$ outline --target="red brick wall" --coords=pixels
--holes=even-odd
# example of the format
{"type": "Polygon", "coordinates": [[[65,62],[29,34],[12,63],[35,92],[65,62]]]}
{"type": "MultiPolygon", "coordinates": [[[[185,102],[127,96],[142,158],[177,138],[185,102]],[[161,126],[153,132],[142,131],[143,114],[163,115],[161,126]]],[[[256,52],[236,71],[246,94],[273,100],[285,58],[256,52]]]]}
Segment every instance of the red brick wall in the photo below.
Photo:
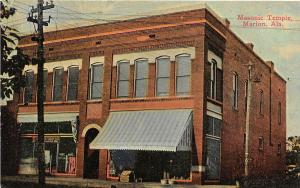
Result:
{"type": "MultiPolygon", "coordinates": [[[[227,34],[226,48],[224,56],[223,70],[224,80],[223,124],[222,137],[222,168],[221,179],[231,179],[240,176],[244,174],[244,143],[245,121],[246,116],[245,111],[245,83],[248,74],[246,65],[250,62],[254,63],[253,73],[254,77],[260,77],[261,82],[252,84],[252,96],[250,118],[250,156],[252,160],[250,164],[250,174],[254,175],[273,175],[275,171],[282,171],[285,161],[282,154],[280,159],[277,155],[277,141],[284,143],[285,137],[285,124],[279,128],[274,123],[274,106],[279,99],[285,102],[285,82],[280,79],[272,73],[272,69],[258,57],[251,52],[253,51],[240,42],[231,32],[227,34]],[[232,76],[233,72],[237,72],[239,76],[239,86],[238,109],[234,110],[232,107],[231,95],[232,91],[232,76]],[[261,89],[264,94],[264,107],[263,116],[259,112],[259,93],[261,89]],[[264,138],[264,151],[258,151],[260,135],[264,138]],[[272,122],[272,131],[270,136],[270,119],[272,122]],[[278,91],[279,86],[282,92],[275,92],[274,85],[278,91]],[[272,87],[270,84],[270,77],[272,77],[272,87]],[[272,106],[272,111],[270,111],[270,101],[272,106]],[[269,142],[271,137],[272,143],[269,142]],[[270,92],[270,87],[273,89],[270,92]]],[[[285,122],[285,115],[283,110],[283,122],[285,122]]]]}
{"type": "MultiPolygon", "coordinates": [[[[88,124],[95,123],[102,127],[110,111],[117,110],[169,109],[180,108],[192,108],[194,113],[193,119],[194,127],[193,166],[205,166],[203,123],[203,118],[206,113],[206,98],[204,94],[204,65],[207,58],[207,50],[210,49],[223,58],[223,72],[224,78],[223,103],[218,104],[223,107],[223,118],[221,162],[221,179],[230,179],[243,175],[243,163],[244,159],[243,136],[245,128],[244,89],[244,82],[247,77],[247,71],[244,64],[250,61],[255,64],[255,73],[263,75],[261,83],[253,85],[253,95],[251,117],[251,155],[253,161],[251,173],[259,173],[262,168],[267,176],[276,170],[283,169],[284,165],[284,152],[277,157],[277,142],[281,142],[284,151],[285,131],[285,83],[274,73],[270,74],[270,67],[266,65],[231,32],[206,10],[197,10],[139,19],[152,22],[145,22],[128,21],[115,24],[106,24],[61,31],[57,31],[55,35],[46,33],[46,41],[57,40],[50,44],[45,44],[47,61],[77,58],[82,58],[83,62],[79,80],[79,103],[73,104],[66,102],[55,104],[51,102],[52,98],[52,73],[48,75],[47,100],[49,104],[46,111],[62,110],[60,111],[78,110],[80,115],[80,127],[79,136],[88,124]],[[196,54],[192,64],[191,96],[185,98],[173,96],[175,92],[175,63],[171,62],[170,77],[170,97],[164,98],[155,98],[156,71],[154,62],[149,62],[148,96],[144,99],[132,99],[134,92],[134,66],[130,67],[130,75],[129,99],[116,99],[116,91],[117,69],[112,63],[114,54],[174,48],[195,46],[196,54]],[[97,102],[88,102],[88,79],[89,59],[93,56],[105,56],[103,98],[97,102]],[[239,91],[238,110],[233,110],[231,103],[232,77],[233,70],[239,74],[239,91]],[[269,109],[271,97],[272,100],[272,119],[276,118],[276,103],[282,100],[282,125],[279,126],[272,120],[272,147],[269,143],[270,127],[270,113],[269,109]],[[126,33],[115,34],[111,37],[99,36],[61,41],[63,39],[116,31],[122,31],[126,33]],[[175,23],[187,21],[202,20],[201,23],[182,25],[167,28],[161,26],[162,16],[164,22],[175,23]],[[261,88],[264,92],[264,116],[258,114],[258,92],[261,88]],[[258,136],[264,136],[265,148],[263,152],[258,152],[258,136]],[[140,41],[141,36],[147,38],[149,34],[154,34],[156,38],[140,41]],[[131,30],[128,34],[130,28],[140,29],[147,26],[152,27],[147,31],[131,30]],[[270,78],[272,74],[272,88],[270,97],[270,78]],[[48,47],[54,47],[53,51],[49,52],[48,47]],[[101,41],[100,46],[95,43],[101,41]],[[275,160],[266,160],[271,158],[275,160]]],[[[80,137],[77,146],[77,176],[83,176],[84,154],[84,138],[80,137]]],[[[100,151],[100,179],[105,179],[104,175],[106,171],[107,153],[100,151]]],[[[193,172],[193,183],[203,183],[203,173],[193,172]]],[[[28,107],[20,106],[20,112],[34,112],[34,106],[29,105],[28,107]]],[[[23,46],[26,53],[31,54],[36,50],[34,46],[23,46]]],[[[31,43],[28,37],[22,40],[21,45],[31,43]]],[[[64,85],[64,97],[66,92],[66,85],[64,85]]]]}

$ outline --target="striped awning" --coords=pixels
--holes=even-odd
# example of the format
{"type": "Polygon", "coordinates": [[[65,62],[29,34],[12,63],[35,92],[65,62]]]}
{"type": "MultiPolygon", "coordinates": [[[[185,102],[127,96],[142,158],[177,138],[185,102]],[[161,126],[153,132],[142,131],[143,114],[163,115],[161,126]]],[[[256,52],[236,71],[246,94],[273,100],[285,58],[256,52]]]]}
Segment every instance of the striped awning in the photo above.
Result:
{"type": "Polygon", "coordinates": [[[176,110],[157,110],[133,111],[111,112],[102,130],[92,142],[89,149],[127,150],[163,151],[170,151],[174,152],[179,151],[191,151],[192,123],[192,110],[188,109],[180,109],[176,110]]]}

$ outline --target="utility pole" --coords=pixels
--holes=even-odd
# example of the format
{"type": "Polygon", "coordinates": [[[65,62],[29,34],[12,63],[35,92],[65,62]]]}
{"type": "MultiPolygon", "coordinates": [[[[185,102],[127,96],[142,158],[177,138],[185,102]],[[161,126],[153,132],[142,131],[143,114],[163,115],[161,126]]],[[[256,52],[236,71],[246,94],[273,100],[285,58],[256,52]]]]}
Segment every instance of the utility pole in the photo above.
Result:
{"type": "Polygon", "coordinates": [[[250,108],[251,102],[252,84],[252,64],[249,64],[248,67],[248,79],[247,86],[248,90],[247,93],[247,98],[246,115],[246,124],[245,141],[245,176],[248,177],[249,173],[249,162],[250,158],[249,151],[249,144],[250,126],[250,108]]]}
{"type": "Polygon", "coordinates": [[[38,36],[36,37],[32,37],[32,40],[37,42],[38,47],[37,48],[37,56],[38,70],[37,83],[38,87],[37,94],[38,99],[37,100],[38,122],[38,141],[37,152],[38,162],[39,186],[41,187],[45,187],[45,164],[44,143],[44,94],[43,96],[44,91],[44,87],[43,72],[45,59],[44,56],[44,49],[43,44],[44,40],[43,25],[47,26],[50,21],[51,17],[49,15],[49,19],[47,22],[43,21],[43,10],[54,8],[54,5],[52,1],[50,5],[47,1],[45,6],[42,4],[44,4],[43,0],[38,0],[37,7],[37,8],[32,7],[31,12],[28,17],[26,21],[32,22],[38,25],[38,36]],[[37,13],[37,19],[36,16],[32,17],[34,13],[37,13]]]}
{"type": "Polygon", "coordinates": [[[249,175],[249,169],[250,155],[249,151],[250,141],[250,115],[251,109],[252,91],[252,83],[258,83],[260,82],[260,78],[258,77],[253,78],[252,72],[253,66],[254,65],[250,62],[247,66],[248,66],[248,70],[247,91],[247,97],[246,116],[246,123],[245,142],[245,177],[248,177],[249,175]]]}

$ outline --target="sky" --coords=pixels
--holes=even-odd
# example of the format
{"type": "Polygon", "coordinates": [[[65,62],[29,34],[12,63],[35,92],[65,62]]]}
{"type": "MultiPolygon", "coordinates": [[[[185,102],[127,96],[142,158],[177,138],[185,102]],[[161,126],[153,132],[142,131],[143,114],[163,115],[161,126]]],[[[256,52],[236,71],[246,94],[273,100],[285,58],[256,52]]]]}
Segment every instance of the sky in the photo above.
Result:
{"type": "MultiPolygon", "coordinates": [[[[216,1],[134,1],[130,0],[126,1],[115,1],[111,0],[101,1],[87,1],[79,0],[73,1],[53,0],[55,8],[45,11],[44,15],[46,19],[50,15],[53,17],[49,26],[45,27],[44,31],[60,30],[74,27],[104,23],[132,18],[148,16],[155,14],[200,8],[205,4],[211,8],[214,12],[222,18],[226,18],[231,22],[230,27],[244,42],[250,42],[254,44],[254,50],[263,60],[271,60],[274,62],[276,71],[287,81],[287,136],[300,136],[300,33],[300,2],[281,2],[267,1],[246,2],[228,1],[224,2],[216,1]],[[252,27],[243,27],[243,21],[238,19],[238,15],[257,17],[261,17],[265,20],[259,20],[258,24],[263,22],[267,24],[268,28],[263,28],[256,25],[252,27]],[[277,20],[273,22],[282,26],[271,26],[272,22],[268,20],[270,14],[275,19],[290,17],[290,20],[284,21],[277,20]]],[[[33,24],[26,21],[27,17],[32,5],[36,6],[37,0],[11,0],[13,6],[18,9],[14,17],[5,23],[19,30],[22,35],[31,34],[35,32],[33,24]]]]}

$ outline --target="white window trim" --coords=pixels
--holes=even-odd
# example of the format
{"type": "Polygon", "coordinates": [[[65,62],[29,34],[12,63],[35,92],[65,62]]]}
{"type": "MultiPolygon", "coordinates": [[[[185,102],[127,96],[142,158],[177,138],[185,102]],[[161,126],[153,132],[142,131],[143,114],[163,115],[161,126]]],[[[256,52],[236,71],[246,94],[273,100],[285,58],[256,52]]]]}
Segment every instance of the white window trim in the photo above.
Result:
{"type": "Polygon", "coordinates": [[[209,62],[210,64],[210,70],[211,68],[210,73],[211,73],[210,78],[210,95],[212,99],[216,99],[217,97],[217,69],[218,69],[217,65],[217,61],[214,59],[213,59],[209,62]]]}
{"type": "Polygon", "coordinates": [[[149,76],[149,60],[146,58],[139,58],[135,60],[134,63],[134,76],[133,91],[134,97],[136,97],[136,83],[137,79],[136,81],[137,71],[137,66],[136,66],[138,61],[142,60],[146,60],[147,62],[148,67],[147,67],[148,69],[147,78],[143,78],[146,79],[147,83],[146,86],[148,86],[144,89],[146,89],[145,93],[147,94],[143,97],[137,97],[140,98],[144,98],[148,96],[148,92],[149,76]]]}
{"type": "MultiPolygon", "coordinates": [[[[119,97],[118,95],[119,81],[119,64],[122,63],[129,63],[129,79],[128,81],[130,82],[130,61],[128,60],[120,60],[122,61],[118,61],[117,64],[117,70],[116,85],[116,98],[126,98],[124,97],[119,97]]],[[[130,83],[128,85],[128,95],[127,99],[129,96],[129,87],[130,83]]]]}
{"type": "MultiPolygon", "coordinates": [[[[67,71],[67,76],[68,74],[67,79],[67,86],[66,91],[67,89],[66,94],[65,98],[66,96],[66,101],[78,101],[78,91],[79,87],[78,87],[77,88],[77,100],[70,100],[68,99],[69,91],[69,77],[70,79],[69,75],[70,77],[69,73],[69,69],[73,67],[78,67],[78,72],[79,70],[78,74],[78,78],[80,77],[79,73],[80,75],[80,70],[78,65],[70,65],[72,66],[68,66],[67,71]]],[[[77,85],[78,86],[80,85],[79,84],[79,79],[77,85]]]]}
{"type": "Polygon", "coordinates": [[[192,74],[192,55],[187,53],[181,53],[183,54],[179,54],[175,56],[175,96],[190,96],[192,91],[192,82],[191,84],[192,78],[191,80],[192,74]],[[179,57],[190,57],[190,62],[191,60],[190,65],[189,80],[189,89],[188,93],[190,94],[184,95],[177,95],[177,70],[178,68],[177,61],[178,63],[177,58],[179,57]]]}
{"type": "Polygon", "coordinates": [[[96,65],[101,65],[103,66],[102,69],[103,67],[102,78],[102,96],[103,94],[103,85],[104,71],[104,63],[102,62],[93,62],[95,63],[91,63],[89,67],[90,73],[88,81],[89,80],[88,86],[89,88],[89,94],[88,99],[89,101],[94,100],[102,100],[103,96],[100,97],[102,98],[96,99],[92,99],[92,89],[91,85],[93,76],[94,76],[93,74],[92,67],[96,65]]]}
{"type": "MultiPolygon", "coordinates": [[[[62,69],[64,73],[64,68],[63,66],[57,66],[59,67],[54,67],[53,70],[52,87],[52,102],[60,102],[60,101],[54,101],[54,93],[55,79],[55,69],[62,69]]],[[[63,75],[63,83],[64,81],[64,74],[63,75]]],[[[63,99],[63,97],[62,95],[62,99],[61,102],[63,99]]],[[[62,93],[63,95],[63,91],[62,89],[62,93]]]]}
{"type": "Polygon", "coordinates": [[[176,55],[186,53],[191,55],[191,59],[193,59],[195,58],[195,54],[196,48],[194,47],[187,47],[185,48],[180,48],[166,49],[149,51],[137,52],[133,53],[121,54],[117,54],[113,56],[113,66],[117,66],[117,63],[124,60],[128,60],[131,65],[132,65],[134,64],[134,60],[141,58],[146,58],[148,59],[148,63],[155,63],[157,58],[166,55],[164,54],[168,54],[170,61],[175,61],[175,59],[176,55]]]}
{"type": "Polygon", "coordinates": [[[157,57],[155,60],[155,67],[156,71],[155,78],[155,97],[165,97],[170,96],[170,74],[171,64],[171,60],[170,56],[166,55],[164,55],[157,57]],[[158,72],[158,66],[157,66],[159,58],[160,59],[169,59],[170,63],[169,61],[169,75],[168,79],[169,77],[168,88],[168,95],[163,95],[161,96],[157,95],[157,88],[158,84],[157,86],[158,72]]]}

